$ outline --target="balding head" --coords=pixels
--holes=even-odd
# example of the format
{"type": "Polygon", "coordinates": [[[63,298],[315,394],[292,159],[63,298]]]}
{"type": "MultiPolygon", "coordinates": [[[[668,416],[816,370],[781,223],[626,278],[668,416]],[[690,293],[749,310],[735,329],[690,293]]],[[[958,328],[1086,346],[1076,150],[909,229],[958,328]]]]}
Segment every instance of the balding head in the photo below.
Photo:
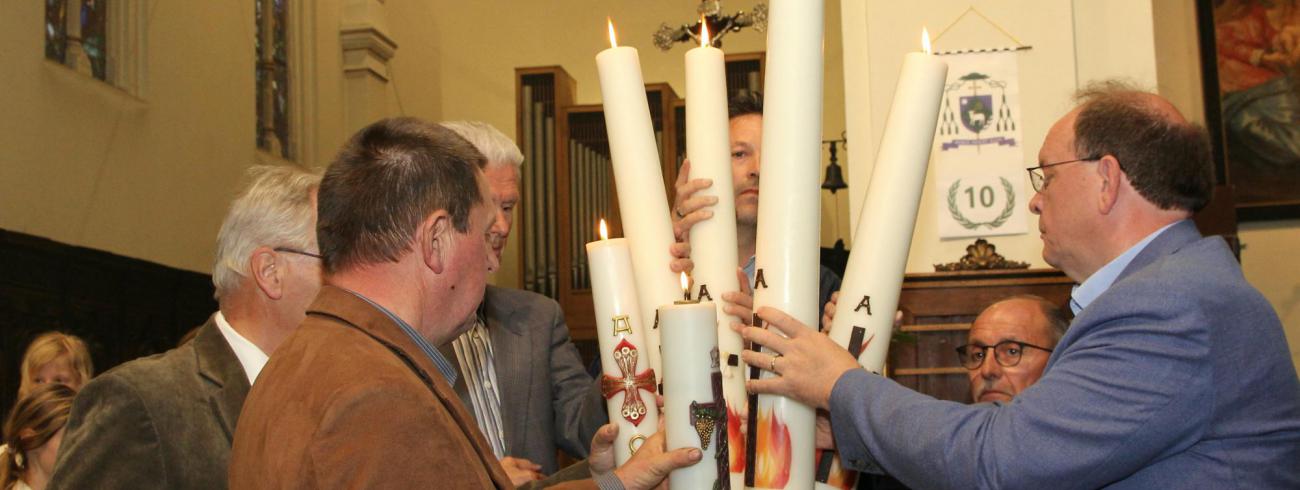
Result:
{"type": "Polygon", "coordinates": [[[1138,90],[1123,82],[1111,80],[1089,84],[1074,96],[1079,106],[1073,113],[1074,141],[1075,153],[1082,158],[1114,156],[1136,191],[1145,199],[1163,210],[1198,211],[1208,203],[1213,189],[1214,180],[1208,135],[1202,128],[1189,123],[1171,103],[1158,95],[1138,90]]]}

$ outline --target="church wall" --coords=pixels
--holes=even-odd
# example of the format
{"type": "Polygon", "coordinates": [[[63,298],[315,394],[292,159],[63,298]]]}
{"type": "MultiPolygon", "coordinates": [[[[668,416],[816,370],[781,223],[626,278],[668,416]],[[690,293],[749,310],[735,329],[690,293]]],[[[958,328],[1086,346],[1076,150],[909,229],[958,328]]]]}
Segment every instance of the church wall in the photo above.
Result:
{"type": "Polygon", "coordinates": [[[209,272],[215,232],[240,174],[254,160],[252,4],[236,9],[217,2],[149,2],[147,86],[138,97],[44,59],[43,34],[44,2],[4,2],[0,14],[0,109],[0,227],[191,270],[209,272]]]}

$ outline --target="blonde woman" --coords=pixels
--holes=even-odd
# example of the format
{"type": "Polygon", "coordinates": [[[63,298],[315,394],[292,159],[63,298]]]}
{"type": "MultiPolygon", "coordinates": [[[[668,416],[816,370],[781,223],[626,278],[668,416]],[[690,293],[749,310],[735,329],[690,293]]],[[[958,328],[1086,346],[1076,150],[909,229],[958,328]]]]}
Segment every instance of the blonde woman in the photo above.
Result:
{"type": "Polygon", "coordinates": [[[67,386],[53,382],[35,386],[28,395],[20,398],[9,415],[3,427],[4,445],[0,445],[0,490],[44,490],[52,472],[72,403],[76,392],[67,386]]]}
{"type": "Polygon", "coordinates": [[[22,398],[32,391],[38,385],[49,383],[63,384],[76,391],[93,377],[93,364],[85,343],[79,337],[59,332],[47,332],[38,336],[28,347],[24,355],[21,367],[21,381],[17,398],[22,398]]]}

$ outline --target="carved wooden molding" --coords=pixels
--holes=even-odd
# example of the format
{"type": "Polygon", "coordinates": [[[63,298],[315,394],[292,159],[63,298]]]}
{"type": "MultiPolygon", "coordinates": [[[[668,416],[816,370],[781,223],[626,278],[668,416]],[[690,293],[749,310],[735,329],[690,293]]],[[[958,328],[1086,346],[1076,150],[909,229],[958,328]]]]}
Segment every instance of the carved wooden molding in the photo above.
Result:
{"type": "Polygon", "coordinates": [[[1029,263],[1009,260],[996,252],[996,246],[981,238],[980,238],[966,248],[967,253],[956,262],[944,264],[934,264],[935,270],[940,272],[949,271],[988,270],[1009,269],[1028,269],[1029,263]]]}

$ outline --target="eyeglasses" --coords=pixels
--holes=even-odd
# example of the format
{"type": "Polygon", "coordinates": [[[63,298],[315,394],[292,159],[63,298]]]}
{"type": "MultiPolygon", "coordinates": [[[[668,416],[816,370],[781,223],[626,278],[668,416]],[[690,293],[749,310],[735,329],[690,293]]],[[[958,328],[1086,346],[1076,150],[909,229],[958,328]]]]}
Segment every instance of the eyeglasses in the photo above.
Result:
{"type": "Polygon", "coordinates": [[[1043,170],[1050,167],[1080,162],[1084,162],[1100,160],[1104,156],[1098,155],[1098,156],[1051,163],[1040,165],[1036,167],[1027,168],[1030,178],[1031,184],[1035,192],[1041,192],[1045,186],[1046,182],[1043,170]]]}
{"type": "Polygon", "coordinates": [[[295,254],[314,258],[319,259],[324,259],[321,255],[299,250],[291,248],[283,247],[277,247],[272,249],[277,252],[281,252],[295,254]]]}
{"type": "Polygon", "coordinates": [[[969,344],[955,348],[962,366],[969,370],[978,369],[983,363],[986,357],[986,351],[990,349],[994,350],[996,362],[1003,367],[1012,367],[1017,365],[1020,361],[1025,348],[1032,348],[1042,350],[1049,353],[1054,350],[1012,340],[1006,340],[993,345],[969,344]]]}

